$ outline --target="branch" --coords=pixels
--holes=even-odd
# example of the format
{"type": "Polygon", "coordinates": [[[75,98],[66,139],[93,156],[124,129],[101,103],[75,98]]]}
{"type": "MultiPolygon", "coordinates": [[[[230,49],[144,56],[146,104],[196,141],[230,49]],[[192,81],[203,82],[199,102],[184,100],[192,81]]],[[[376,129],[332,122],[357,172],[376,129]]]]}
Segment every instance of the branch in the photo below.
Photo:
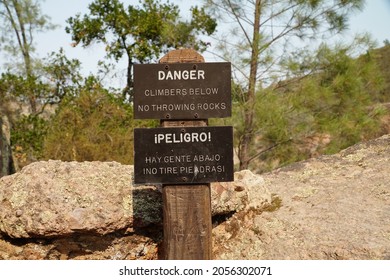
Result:
{"type": "Polygon", "coordinates": [[[252,45],[252,43],[249,36],[246,31],[243,25],[242,24],[239,16],[235,11],[230,0],[227,0],[229,6],[232,14],[233,14],[240,27],[243,32],[245,37],[248,42],[249,45],[252,45]]]}
{"type": "MultiPolygon", "coordinates": [[[[22,41],[19,34],[15,20],[13,17],[12,13],[10,9],[9,5],[7,5],[4,1],[4,5],[7,11],[9,19],[11,23],[11,25],[14,31],[17,38],[18,43],[21,48],[22,45],[22,41]]],[[[23,52],[23,49],[20,50],[23,52]]]]}
{"type": "MultiPolygon", "coordinates": [[[[234,69],[235,69],[242,74],[245,78],[245,79],[249,79],[248,75],[246,74],[245,73],[242,69],[242,67],[240,67],[235,64],[231,61],[230,62],[232,65],[234,69]]],[[[206,52],[207,52],[226,61],[229,61],[226,58],[219,54],[212,51],[206,50],[206,52]]]]}
{"type": "Polygon", "coordinates": [[[292,141],[292,138],[289,138],[289,139],[275,144],[261,151],[250,158],[249,157],[248,163],[255,159],[257,157],[264,153],[265,153],[273,149],[278,146],[289,142],[292,141]]]}
{"type": "Polygon", "coordinates": [[[17,17],[19,24],[22,40],[18,37],[18,41],[20,45],[21,50],[24,57],[25,64],[26,68],[26,72],[27,76],[31,76],[31,67],[29,49],[28,41],[24,24],[23,17],[21,13],[19,4],[16,0],[12,0],[17,17]]]}
{"type": "Polygon", "coordinates": [[[280,10],[280,11],[274,14],[272,11],[272,13],[270,17],[269,17],[264,21],[260,24],[261,27],[265,25],[267,22],[271,21],[275,18],[292,9],[298,6],[300,4],[296,4],[291,6],[285,7],[285,8],[280,10]]]}

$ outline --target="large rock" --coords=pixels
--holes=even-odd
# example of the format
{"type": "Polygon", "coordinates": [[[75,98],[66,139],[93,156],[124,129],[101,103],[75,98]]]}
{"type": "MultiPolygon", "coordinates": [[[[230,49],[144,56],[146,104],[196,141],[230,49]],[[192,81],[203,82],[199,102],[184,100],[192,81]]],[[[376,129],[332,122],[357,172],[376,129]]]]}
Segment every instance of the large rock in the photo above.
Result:
{"type": "Polygon", "coordinates": [[[390,259],[390,134],[380,138],[353,146],[335,155],[321,157],[294,164],[263,175],[267,187],[274,195],[273,206],[260,213],[251,211],[237,213],[226,222],[214,229],[217,257],[221,259],[390,259]]]}
{"type": "MultiPolygon", "coordinates": [[[[121,230],[133,230],[133,228],[161,224],[162,214],[162,203],[159,188],[152,186],[133,186],[133,167],[113,162],[71,162],[50,161],[33,163],[27,166],[19,173],[0,179],[0,232],[13,238],[50,237],[66,236],[73,234],[97,234],[102,235],[111,233],[121,230]]],[[[261,208],[270,203],[271,199],[270,194],[264,186],[264,182],[261,177],[248,171],[243,171],[236,174],[236,182],[226,183],[219,183],[212,187],[212,209],[213,215],[220,215],[237,211],[250,207],[261,208]]]]}
{"type": "Polygon", "coordinates": [[[46,237],[69,234],[73,232],[94,232],[104,234],[124,227],[133,219],[131,205],[133,197],[131,190],[131,170],[118,164],[112,163],[90,163],[80,164],[75,162],[65,163],[58,161],[50,161],[48,162],[38,162],[27,166],[20,172],[11,176],[2,178],[0,188],[0,206],[2,210],[0,214],[0,231],[13,238],[44,236],[46,237]]]}

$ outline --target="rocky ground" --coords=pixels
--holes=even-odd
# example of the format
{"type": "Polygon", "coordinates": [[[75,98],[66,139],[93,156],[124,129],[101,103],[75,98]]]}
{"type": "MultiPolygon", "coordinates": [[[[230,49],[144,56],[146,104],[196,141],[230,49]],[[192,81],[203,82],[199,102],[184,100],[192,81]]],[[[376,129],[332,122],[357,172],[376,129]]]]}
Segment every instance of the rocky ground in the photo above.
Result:
{"type": "Polygon", "coordinates": [[[216,244],[216,257],[222,259],[383,259],[390,259],[390,134],[374,140],[351,147],[335,155],[324,156],[295,164],[263,175],[266,187],[270,190],[274,198],[273,207],[261,212],[252,211],[236,214],[227,221],[214,229],[216,244]]]}
{"type": "MultiPolygon", "coordinates": [[[[212,184],[213,238],[214,259],[390,259],[390,134],[378,139],[356,145],[332,156],[325,156],[294,164],[260,176],[248,171],[236,173],[234,182],[212,184]]],[[[0,179],[0,259],[158,259],[162,240],[160,188],[152,186],[136,187],[132,185],[132,167],[113,163],[67,163],[55,161],[30,164],[17,174],[0,179]]]]}

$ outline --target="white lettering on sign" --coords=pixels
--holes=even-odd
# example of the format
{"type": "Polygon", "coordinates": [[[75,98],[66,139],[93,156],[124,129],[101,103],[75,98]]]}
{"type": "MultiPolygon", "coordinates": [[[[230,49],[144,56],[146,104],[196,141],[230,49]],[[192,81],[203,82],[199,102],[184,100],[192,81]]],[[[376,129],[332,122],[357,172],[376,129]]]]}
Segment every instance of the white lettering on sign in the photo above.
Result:
{"type": "Polygon", "coordinates": [[[191,103],[184,103],[180,104],[152,104],[151,107],[148,105],[138,105],[137,109],[141,112],[146,112],[152,109],[151,111],[189,111],[199,110],[204,111],[221,110],[225,110],[227,107],[226,103],[195,103],[197,104],[191,103]]]}
{"type": "Polygon", "coordinates": [[[197,132],[193,132],[191,133],[183,133],[179,134],[171,133],[159,133],[154,135],[154,143],[157,144],[163,143],[167,144],[184,143],[195,143],[200,142],[202,143],[211,141],[211,132],[203,132],[199,133],[197,132]]]}
{"type": "Polygon", "coordinates": [[[220,161],[221,157],[219,154],[211,155],[205,154],[207,155],[195,155],[193,159],[193,162],[204,162],[211,161],[209,162],[216,161],[220,161]]]}
{"type": "Polygon", "coordinates": [[[204,95],[217,94],[218,92],[218,88],[190,88],[189,90],[189,94],[192,95],[204,95]]]}
{"type": "Polygon", "coordinates": [[[191,103],[192,104],[164,104],[158,105],[152,104],[152,110],[155,111],[184,111],[189,110],[194,111],[196,108],[195,104],[191,103]]]}
{"type": "Polygon", "coordinates": [[[210,173],[221,173],[225,172],[225,166],[223,165],[201,165],[199,166],[196,165],[192,166],[184,166],[152,167],[146,167],[142,169],[142,173],[145,175],[163,175],[167,174],[184,175],[194,174],[196,176],[203,174],[210,173]]]}
{"type": "Polygon", "coordinates": [[[154,156],[146,156],[145,159],[145,163],[148,164],[153,164],[170,163],[168,164],[177,163],[190,163],[195,162],[193,163],[214,162],[218,162],[222,159],[220,154],[204,154],[206,155],[201,154],[192,156],[187,154],[185,155],[176,155],[154,156]]]}
{"type": "Polygon", "coordinates": [[[192,95],[200,96],[209,95],[214,95],[218,94],[219,88],[166,88],[162,89],[145,89],[144,91],[144,95],[148,97],[172,96],[186,96],[187,94],[192,95]]]}
{"type": "Polygon", "coordinates": [[[203,70],[175,70],[173,71],[158,71],[158,80],[204,80],[205,78],[205,71],[203,70]]]}
{"type": "MultiPolygon", "coordinates": [[[[189,155],[178,155],[172,156],[174,155],[168,156],[168,155],[163,157],[153,156],[149,156],[145,157],[145,163],[147,164],[166,163],[182,163],[191,162],[191,156],[189,155]]],[[[216,157],[220,158],[220,155],[219,157],[218,153],[216,157]]],[[[209,156],[207,155],[208,158],[211,158],[211,156],[209,156]]],[[[212,156],[213,159],[215,157],[213,156],[212,156]]]]}
{"type": "Polygon", "coordinates": [[[195,166],[195,171],[198,171],[195,173],[213,173],[218,172],[216,173],[221,173],[225,171],[225,166],[221,165],[212,166],[208,165],[203,165],[199,166],[195,166]]]}

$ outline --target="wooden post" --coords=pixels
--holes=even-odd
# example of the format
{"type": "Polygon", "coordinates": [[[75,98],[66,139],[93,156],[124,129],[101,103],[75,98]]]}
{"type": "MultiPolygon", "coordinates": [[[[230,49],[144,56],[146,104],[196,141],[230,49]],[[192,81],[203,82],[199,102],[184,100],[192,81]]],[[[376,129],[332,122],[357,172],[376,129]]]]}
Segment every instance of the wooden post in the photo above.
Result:
{"type": "MultiPolygon", "coordinates": [[[[200,185],[186,185],[163,185],[163,226],[164,234],[163,255],[165,260],[208,260],[212,259],[212,238],[211,201],[210,184],[200,185]]],[[[204,62],[204,58],[194,50],[189,49],[173,50],[159,60],[160,63],[199,63],[204,62]]],[[[195,120],[161,120],[161,127],[187,127],[208,126],[208,120],[195,120]]]]}

